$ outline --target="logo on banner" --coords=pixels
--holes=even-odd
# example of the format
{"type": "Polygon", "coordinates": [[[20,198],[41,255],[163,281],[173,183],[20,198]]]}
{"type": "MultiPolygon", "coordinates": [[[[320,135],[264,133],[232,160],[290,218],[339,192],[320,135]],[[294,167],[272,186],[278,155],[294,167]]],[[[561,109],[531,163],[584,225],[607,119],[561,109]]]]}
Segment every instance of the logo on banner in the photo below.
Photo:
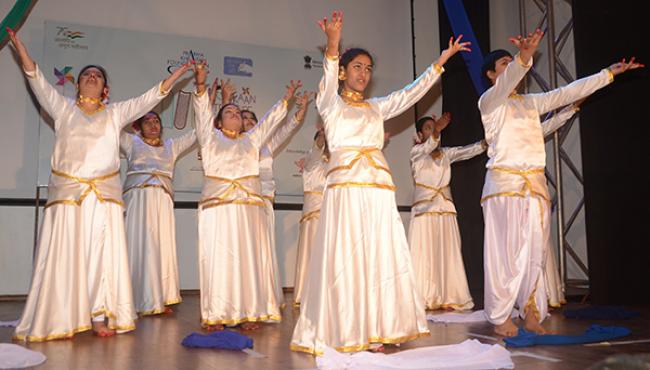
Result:
{"type": "MultiPolygon", "coordinates": [[[[176,69],[190,61],[200,62],[206,60],[205,54],[202,52],[189,49],[191,50],[186,50],[182,52],[181,56],[177,59],[168,59],[167,64],[167,70],[171,75],[176,69]]],[[[209,67],[209,63],[207,66],[209,67]]]]}
{"type": "Polygon", "coordinates": [[[304,68],[307,69],[311,69],[315,67],[317,68],[321,68],[324,66],[323,65],[322,61],[314,60],[311,56],[307,55],[306,54],[303,58],[304,62],[304,68]]]}
{"type": "Polygon", "coordinates": [[[73,84],[75,83],[75,79],[71,72],[71,71],[73,67],[69,66],[66,66],[60,70],[55,67],[54,68],[54,74],[58,80],[56,84],[58,86],[64,86],[66,82],[67,81],[68,81],[73,84]]]}
{"type": "Polygon", "coordinates": [[[252,110],[254,105],[256,102],[256,95],[253,94],[250,87],[241,87],[241,93],[235,93],[233,100],[234,103],[238,105],[241,109],[245,109],[252,110]]]}
{"type": "Polygon", "coordinates": [[[249,58],[245,58],[229,56],[225,56],[224,59],[224,74],[228,75],[248,77],[252,77],[253,60],[249,58]]]}
{"type": "Polygon", "coordinates": [[[71,29],[66,26],[57,26],[57,32],[54,40],[60,48],[67,49],[80,49],[87,50],[89,46],[81,41],[85,38],[85,33],[81,31],[71,29]]]}

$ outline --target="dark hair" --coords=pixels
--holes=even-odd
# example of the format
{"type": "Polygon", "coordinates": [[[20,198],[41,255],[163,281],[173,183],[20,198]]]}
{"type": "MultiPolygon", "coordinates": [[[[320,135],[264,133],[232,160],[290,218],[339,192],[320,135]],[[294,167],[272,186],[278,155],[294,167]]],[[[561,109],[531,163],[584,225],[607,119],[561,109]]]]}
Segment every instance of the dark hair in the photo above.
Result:
{"type": "Polygon", "coordinates": [[[492,84],[490,80],[487,76],[487,72],[491,71],[495,72],[495,67],[497,60],[498,60],[504,57],[511,57],[512,59],[512,54],[506,50],[502,49],[498,49],[489,53],[484,57],[483,62],[481,69],[481,75],[486,88],[490,88],[492,84]]]}
{"type": "Polygon", "coordinates": [[[214,126],[218,128],[217,123],[221,121],[222,121],[223,112],[227,106],[234,106],[238,108],[240,107],[237,104],[233,103],[227,103],[220,108],[214,120],[214,126]]]}
{"type": "Polygon", "coordinates": [[[240,111],[242,115],[242,119],[244,113],[250,113],[253,117],[253,118],[257,124],[258,120],[258,119],[256,115],[253,111],[246,109],[240,111]]]}
{"type": "Polygon", "coordinates": [[[423,127],[426,122],[430,120],[435,122],[434,118],[431,116],[425,116],[416,121],[415,125],[416,129],[416,132],[419,133],[421,132],[423,127]]]}
{"type": "Polygon", "coordinates": [[[313,138],[314,142],[316,140],[321,132],[320,130],[317,130],[313,138]]]}
{"type": "Polygon", "coordinates": [[[350,48],[343,53],[340,58],[339,65],[341,67],[347,68],[348,64],[355,58],[360,55],[364,55],[368,57],[374,66],[374,60],[371,54],[367,50],[360,48],[350,48]]]}
{"type": "Polygon", "coordinates": [[[161,136],[162,134],[162,121],[160,116],[157,112],[153,111],[149,111],[141,117],[137,119],[134,123],[134,128],[139,129],[137,130],[142,131],[142,124],[146,116],[150,115],[151,114],[155,115],[158,119],[160,123],[161,127],[161,136]]]}

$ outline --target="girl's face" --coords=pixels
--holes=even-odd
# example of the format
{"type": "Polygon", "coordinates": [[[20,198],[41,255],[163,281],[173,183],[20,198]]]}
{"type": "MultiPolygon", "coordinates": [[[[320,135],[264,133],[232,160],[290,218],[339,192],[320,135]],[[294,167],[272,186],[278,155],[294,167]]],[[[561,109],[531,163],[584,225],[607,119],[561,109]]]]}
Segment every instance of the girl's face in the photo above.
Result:
{"type": "Polygon", "coordinates": [[[344,88],[347,90],[362,93],[364,92],[371,80],[373,69],[372,61],[366,54],[359,54],[349,63],[345,69],[346,77],[344,81],[344,88]]]}
{"type": "Polygon", "coordinates": [[[141,130],[143,138],[153,139],[161,137],[162,126],[160,120],[157,115],[151,113],[147,113],[144,117],[141,122],[141,130]]]}

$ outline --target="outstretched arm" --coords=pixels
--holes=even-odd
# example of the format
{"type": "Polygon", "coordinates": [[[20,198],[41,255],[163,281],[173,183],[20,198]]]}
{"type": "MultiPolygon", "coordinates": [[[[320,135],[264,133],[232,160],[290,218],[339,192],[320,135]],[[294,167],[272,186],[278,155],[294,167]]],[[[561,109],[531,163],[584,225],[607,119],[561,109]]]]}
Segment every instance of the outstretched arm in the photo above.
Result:
{"type": "Polygon", "coordinates": [[[58,129],[57,122],[61,114],[68,105],[68,99],[58,92],[47,80],[29,54],[25,46],[13,30],[7,27],[7,31],[12,45],[19,56],[23,70],[28,78],[28,81],[33,92],[42,108],[55,120],[55,130],[58,129]]]}
{"type": "Polygon", "coordinates": [[[206,82],[208,71],[205,64],[199,64],[194,67],[194,72],[196,91],[192,96],[195,125],[195,130],[198,141],[201,146],[205,146],[213,132],[213,113],[209,101],[209,97],[207,93],[206,82]]]}
{"type": "Polygon", "coordinates": [[[297,94],[296,103],[299,109],[292,117],[289,122],[283,125],[277,129],[271,138],[267,141],[267,145],[272,155],[275,156],[277,151],[295,132],[304,121],[310,98],[314,94],[309,92],[305,92],[301,94],[297,94]]]}
{"type": "Polygon", "coordinates": [[[510,94],[514,92],[517,86],[532,66],[533,62],[532,57],[538,46],[544,34],[538,29],[527,37],[518,36],[517,39],[513,37],[509,40],[519,48],[519,52],[507,66],[501,75],[496,78],[494,85],[482,94],[479,100],[478,105],[482,115],[490,113],[506,102],[510,94]]]}
{"type": "Polygon", "coordinates": [[[469,145],[463,146],[444,148],[446,156],[448,157],[451,163],[470,159],[484,152],[487,148],[487,144],[484,139],[480,141],[469,145]]]}
{"type": "Polygon", "coordinates": [[[413,82],[402,89],[394,92],[384,97],[372,99],[378,106],[385,121],[402,113],[420,100],[426,94],[439,78],[444,71],[443,66],[447,60],[460,51],[469,51],[470,42],[461,42],[462,34],[455,41],[451,37],[449,41],[449,47],[442,52],[438,60],[413,82]]]}
{"type": "Polygon", "coordinates": [[[543,132],[543,136],[545,137],[553,133],[562,127],[575,113],[579,111],[578,104],[571,104],[555,114],[550,118],[541,123],[541,125],[543,132]]]}
{"type": "Polygon", "coordinates": [[[624,58],[621,62],[615,63],[595,74],[575,81],[568,85],[545,93],[533,94],[526,94],[525,98],[532,101],[540,115],[550,111],[574,102],[575,101],[587,97],[599,89],[608,85],[614,80],[614,76],[625,72],[631,70],[644,67],[643,65],[635,62],[633,57],[627,64],[624,58]]]}
{"type": "Polygon", "coordinates": [[[120,102],[111,104],[113,110],[118,116],[117,120],[122,128],[130,124],[136,119],[143,115],[154,107],[168,95],[169,91],[178,78],[190,69],[189,63],[186,63],[173,72],[169,77],[140,96],[120,102]]]}
{"type": "Polygon", "coordinates": [[[279,101],[270,109],[253,129],[249,133],[251,139],[259,148],[268,141],[282,120],[286,117],[288,104],[289,100],[292,99],[297,89],[299,89],[302,85],[301,81],[297,81],[291,80],[290,84],[286,86],[286,91],[284,97],[279,101]]]}
{"type": "Polygon", "coordinates": [[[343,12],[339,12],[335,11],[329,21],[325,16],[318,24],[327,37],[327,47],[325,53],[325,59],[323,62],[323,76],[319,84],[319,89],[316,100],[316,106],[321,116],[325,118],[333,107],[338,96],[339,45],[343,23],[343,12]]]}

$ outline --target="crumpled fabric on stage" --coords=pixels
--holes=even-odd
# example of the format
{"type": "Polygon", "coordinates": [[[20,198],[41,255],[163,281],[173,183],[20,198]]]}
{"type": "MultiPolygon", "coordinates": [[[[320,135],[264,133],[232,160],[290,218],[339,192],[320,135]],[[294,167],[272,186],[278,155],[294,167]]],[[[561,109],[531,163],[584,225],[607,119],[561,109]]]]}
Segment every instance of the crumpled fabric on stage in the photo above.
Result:
{"type": "Polygon", "coordinates": [[[32,367],[39,365],[46,361],[46,356],[39,352],[27,349],[19,345],[4,343],[0,343],[0,369],[12,369],[32,367]]]}
{"type": "MultiPolygon", "coordinates": [[[[453,312],[449,312],[438,314],[429,314],[426,316],[427,320],[436,323],[470,323],[487,322],[488,320],[484,310],[478,310],[471,312],[465,313],[453,312]]],[[[515,318],[519,316],[519,313],[516,309],[511,312],[511,317],[515,318]]]]}
{"type": "Polygon", "coordinates": [[[564,310],[563,314],[566,318],[577,319],[602,320],[624,320],[634,318],[640,316],[640,312],[626,310],[625,308],[617,306],[592,306],[573,310],[564,310]]]}
{"type": "Polygon", "coordinates": [[[581,335],[553,335],[549,334],[541,335],[529,332],[520,327],[518,336],[503,339],[508,347],[525,347],[537,345],[559,345],[580,344],[600,342],[627,336],[631,333],[630,329],[623,327],[592,325],[581,335]]]}
{"type": "Polygon", "coordinates": [[[223,330],[221,331],[217,331],[206,335],[197,333],[193,333],[185,337],[181,343],[183,346],[195,348],[209,348],[235,350],[242,350],[248,348],[253,348],[253,339],[249,337],[232,331],[223,330]]]}
{"type": "Polygon", "coordinates": [[[417,370],[434,369],[438,370],[447,369],[471,370],[486,369],[510,369],[514,368],[509,351],[499,345],[483,344],[477,340],[471,339],[458,344],[424,347],[387,355],[382,353],[360,352],[352,354],[341,353],[329,347],[325,347],[324,354],[316,359],[318,368],[324,370],[341,370],[345,369],[382,370],[402,369],[417,370]]]}

